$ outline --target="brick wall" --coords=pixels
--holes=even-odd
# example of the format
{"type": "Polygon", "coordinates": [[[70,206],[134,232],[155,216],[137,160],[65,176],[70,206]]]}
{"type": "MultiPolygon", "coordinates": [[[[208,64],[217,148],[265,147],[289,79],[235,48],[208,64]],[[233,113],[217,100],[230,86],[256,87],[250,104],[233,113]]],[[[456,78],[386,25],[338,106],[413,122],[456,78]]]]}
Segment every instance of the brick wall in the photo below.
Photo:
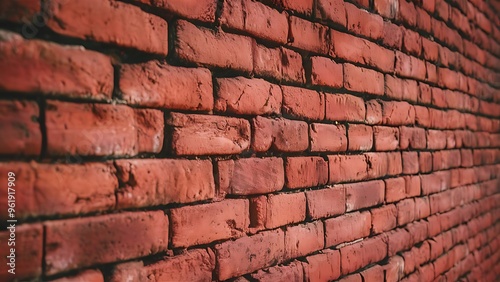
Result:
{"type": "Polygon", "coordinates": [[[141,0],[4,0],[0,2],[0,218],[2,222],[0,280],[115,281],[325,281],[496,281],[500,275],[500,2],[481,0],[353,0],[346,2],[339,0],[205,0],[193,1],[141,0]],[[8,274],[7,241],[12,235],[6,228],[9,172],[15,173],[16,275],[8,274]]]}

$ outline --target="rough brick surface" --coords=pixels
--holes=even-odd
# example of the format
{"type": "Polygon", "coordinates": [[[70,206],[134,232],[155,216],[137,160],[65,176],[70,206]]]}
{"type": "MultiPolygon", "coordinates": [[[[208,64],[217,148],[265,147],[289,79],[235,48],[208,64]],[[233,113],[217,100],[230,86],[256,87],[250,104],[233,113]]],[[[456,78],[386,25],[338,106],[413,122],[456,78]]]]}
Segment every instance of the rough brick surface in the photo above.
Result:
{"type": "Polygon", "coordinates": [[[500,173],[500,4],[496,1],[474,0],[221,0],[87,0],[0,0],[0,184],[1,252],[0,281],[235,281],[496,281],[500,275],[500,173]],[[16,254],[16,275],[9,274],[11,252],[16,254]],[[15,246],[9,225],[16,223],[15,246]]]}

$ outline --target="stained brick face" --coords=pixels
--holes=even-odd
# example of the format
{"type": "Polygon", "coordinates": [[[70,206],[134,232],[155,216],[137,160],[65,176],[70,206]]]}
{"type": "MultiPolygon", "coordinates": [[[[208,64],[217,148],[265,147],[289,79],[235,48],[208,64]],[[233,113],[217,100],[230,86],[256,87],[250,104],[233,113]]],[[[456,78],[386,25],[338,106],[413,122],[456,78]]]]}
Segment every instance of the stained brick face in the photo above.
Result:
{"type": "Polygon", "coordinates": [[[6,228],[16,218],[16,275],[8,273],[13,229],[0,229],[0,281],[392,281],[497,281],[500,276],[500,97],[500,6],[497,1],[321,0],[119,0],[1,0],[0,7],[0,188],[0,217],[6,228]]]}

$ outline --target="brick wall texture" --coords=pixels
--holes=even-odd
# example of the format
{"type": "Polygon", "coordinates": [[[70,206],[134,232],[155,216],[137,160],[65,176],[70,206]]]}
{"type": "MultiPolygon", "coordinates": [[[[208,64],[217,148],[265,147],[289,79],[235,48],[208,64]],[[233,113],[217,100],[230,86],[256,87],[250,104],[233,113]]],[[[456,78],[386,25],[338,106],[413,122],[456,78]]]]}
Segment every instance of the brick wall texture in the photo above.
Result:
{"type": "Polygon", "coordinates": [[[481,0],[223,0],[1,0],[0,7],[0,218],[3,228],[1,232],[0,280],[5,281],[216,281],[500,281],[500,1],[481,0]],[[15,173],[16,275],[8,274],[7,188],[9,171],[15,173]]]}

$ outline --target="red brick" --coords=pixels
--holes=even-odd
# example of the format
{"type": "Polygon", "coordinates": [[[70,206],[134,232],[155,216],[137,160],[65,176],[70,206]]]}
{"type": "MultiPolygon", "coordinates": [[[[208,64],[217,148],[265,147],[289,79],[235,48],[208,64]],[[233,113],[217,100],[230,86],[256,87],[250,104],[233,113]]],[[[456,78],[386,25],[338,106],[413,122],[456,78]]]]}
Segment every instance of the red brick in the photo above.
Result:
{"type": "Polygon", "coordinates": [[[384,78],[383,74],[376,71],[355,66],[351,64],[344,64],[344,87],[349,90],[360,92],[370,93],[368,94],[383,95],[384,93],[384,78]]]}
{"type": "Polygon", "coordinates": [[[39,117],[39,109],[37,104],[31,101],[0,101],[0,131],[6,136],[0,140],[0,154],[15,155],[40,155],[42,148],[42,135],[40,127],[38,123],[39,117]]]}
{"type": "Polygon", "coordinates": [[[402,152],[403,168],[403,173],[406,174],[417,174],[419,171],[419,163],[418,152],[402,152]]]}
{"type": "MultiPolygon", "coordinates": [[[[415,57],[404,54],[396,50],[396,59],[395,70],[396,74],[400,76],[405,77],[411,78],[419,80],[425,80],[426,76],[426,66],[425,62],[415,57]]],[[[402,1],[407,1],[405,0],[399,0],[402,1]]]]}
{"type": "Polygon", "coordinates": [[[346,17],[345,6],[344,1],[340,0],[318,0],[316,3],[316,11],[315,15],[316,17],[326,21],[335,23],[345,27],[346,25],[346,17]]]}
{"type": "Polygon", "coordinates": [[[422,51],[422,41],[421,37],[418,33],[411,30],[405,29],[403,32],[403,49],[407,52],[411,54],[419,57],[422,51]]]}
{"type": "MultiPolygon", "coordinates": [[[[114,175],[115,171],[111,163],[60,164],[45,164],[13,162],[0,164],[1,180],[7,183],[8,172],[14,172],[16,180],[16,185],[24,188],[16,191],[16,217],[22,218],[45,215],[76,214],[107,210],[113,208],[116,202],[115,193],[118,186],[118,181],[114,175]]],[[[2,202],[7,207],[7,188],[0,193],[2,202]]],[[[0,217],[6,219],[7,215],[5,210],[0,217]]]]}
{"type": "Polygon", "coordinates": [[[279,7],[301,14],[309,15],[312,13],[313,5],[313,0],[267,0],[265,1],[271,2],[279,7]]]}
{"type": "Polygon", "coordinates": [[[424,9],[430,13],[432,14],[435,10],[435,1],[437,0],[431,0],[427,1],[422,1],[422,5],[423,9],[424,9]]]}
{"type": "Polygon", "coordinates": [[[215,108],[217,111],[239,114],[260,115],[258,114],[278,114],[281,112],[282,98],[282,93],[279,86],[269,83],[261,79],[249,79],[242,77],[238,77],[234,78],[220,78],[216,80],[217,82],[215,108]]]}
{"type": "Polygon", "coordinates": [[[305,188],[317,186],[326,184],[328,181],[328,164],[323,158],[319,157],[290,157],[286,158],[285,169],[285,185],[289,188],[295,189],[296,188],[305,188]]]}
{"type": "Polygon", "coordinates": [[[396,202],[402,199],[406,198],[406,187],[404,178],[400,177],[396,178],[389,178],[384,180],[385,182],[385,198],[386,202],[396,202]]]}
{"type": "Polygon", "coordinates": [[[15,224],[15,229],[10,229],[0,232],[0,239],[5,246],[0,251],[1,258],[0,277],[3,281],[12,281],[13,278],[25,280],[29,278],[39,277],[42,273],[42,263],[44,252],[43,226],[40,224],[25,224],[21,225],[15,224]],[[10,248],[15,248],[15,257],[14,261],[15,269],[15,276],[7,271],[12,268],[8,265],[12,260],[6,256],[11,256],[10,248]],[[15,236],[14,240],[10,240],[13,233],[15,236]],[[11,234],[11,230],[16,231],[11,234]]]}
{"type": "Polygon", "coordinates": [[[417,7],[416,6],[417,15],[417,19],[416,17],[417,23],[417,27],[422,30],[428,33],[432,32],[431,31],[431,16],[425,11],[424,10],[417,7]]]}
{"type": "Polygon", "coordinates": [[[423,195],[427,195],[433,193],[434,193],[448,189],[450,185],[449,184],[450,180],[449,177],[451,176],[446,173],[448,172],[437,172],[439,173],[434,173],[425,175],[421,175],[422,193],[423,195]]]}
{"type": "MultiPolygon", "coordinates": [[[[419,90],[418,97],[418,102],[421,103],[426,104],[430,104],[432,100],[431,93],[431,89],[428,84],[420,83],[419,81],[418,86],[419,90]]],[[[417,110],[417,107],[414,108],[417,110]]]]}
{"type": "Polygon", "coordinates": [[[266,193],[277,191],[283,188],[285,180],[283,164],[283,160],[280,158],[248,158],[250,159],[227,160],[218,162],[218,171],[220,190],[225,191],[230,194],[242,195],[246,195],[266,193]]]}
{"type": "Polygon", "coordinates": [[[413,3],[412,2],[408,2],[405,0],[399,0],[399,7],[397,11],[396,19],[401,22],[405,23],[409,26],[414,27],[416,26],[417,18],[417,12],[413,3]]]}
{"type": "Polygon", "coordinates": [[[282,76],[283,80],[292,82],[301,83],[301,84],[305,83],[305,72],[303,67],[302,58],[300,54],[291,50],[285,48],[281,48],[282,56],[282,76]]]}
{"type": "Polygon", "coordinates": [[[151,14],[147,14],[138,7],[126,3],[94,0],[74,2],[69,0],[54,0],[47,3],[45,23],[50,29],[59,34],[76,38],[121,46],[160,55],[166,55],[168,51],[168,30],[166,21],[158,17],[151,14]]]}
{"type": "Polygon", "coordinates": [[[414,106],[415,112],[415,122],[418,126],[419,125],[426,127],[430,127],[431,125],[431,123],[429,109],[425,107],[421,106],[414,106]]]}
{"type": "Polygon", "coordinates": [[[287,260],[299,257],[302,257],[313,252],[320,250],[324,248],[324,237],[323,222],[319,221],[309,223],[293,226],[286,227],[285,232],[285,257],[287,260]]]}
{"type": "Polygon", "coordinates": [[[300,121],[289,120],[281,118],[271,119],[258,116],[252,120],[253,138],[252,149],[258,152],[262,152],[272,150],[287,152],[298,152],[306,150],[309,146],[308,135],[308,127],[306,122],[300,121]]]}
{"type": "Polygon", "coordinates": [[[372,219],[372,224],[371,229],[373,234],[377,234],[394,229],[396,226],[397,208],[393,205],[387,205],[379,208],[372,209],[370,210],[372,219]]]}
{"type": "Polygon", "coordinates": [[[123,99],[129,104],[145,106],[184,110],[211,110],[214,102],[213,95],[212,79],[211,74],[207,69],[199,68],[189,68],[175,67],[151,61],[149,62],[140,64],[124,65],[120,66],[120,73],[119,90],[123,99]]]}
{"type": "Polygon", "coordinates": [[[308,217],[314,219],[329,217],[342,214],[345,212],[345,190],[343,186],[336,186],[334,187],[329,187],[325,189],[317,190],[306,191],[307,209],[308,217]]]}
{"type": "Polygon", "coordinates": [[[420,196],[421,192],[421,183],[420,178],[417,174],[417,176],[413,175],[415,176],[405,176],[406,193],[408,197],[411,197],[420,196]]]}
{"type": "Polygon", "coordinates": [[[375,11],[381,15],[385,18],[392,19],[394,19],[397,14],[399,5],[397,0],[374,0],[373,4],[374,6],[375,11]]]}
{"type": "Polygon", "coordinates": [[[149,255],[167,250],[168,244],[168,219],[161,210],[156,212],[128,212],[111,215],[105,215],[88,218],[81,218],[53,221],[45,223],[45,257],[46,273],[50,275],[65,271],[93,265],[107,263],[149,255]]]}
{"type": "Polygon", "coordinates": [[[249,201],[242,198],[207,204],[170,209],[170,217],[171,243],[173,247],[187,247],[197,245],[210,243],[217,240],[235,238],[244,236],[249,224],[249,201]],[[195,228],[198,232],[192,232],[195,228]]]}
{"type": "Polygon", "coordinates": [[[306,263],[303,264],[306,281],[317,282],[324,281],[328,281],[336,279],[340,276],[340,252],[337,250],[331,250],[327,249],[322,251],[322,253],[306,257],[306,263]]]}
{"type": "Polygon", "coordinates": [[[223,31],[215,32],[206,28],[196,26],[186,21],[181,20],[177,22],[176,28],[175,51],[176,55],[180,60],[213,67],[234,69],[239,71],[250,72],[253,70],[252,48],[252,40],[248,37],[232,34],[221,32],[223,31]]]}
{"type": "Polygon", "coordinates": [[[393,256],[388,259],[388,260],[387,264],[383,266],[385,271],[385,280],[389,282],[403,281],[402,280],[402,279],[404,275],[403,271],[404,269],[404,263],[405,263],[402,257],[398,256],[393,256]]]}
{"type": "Polygon", "coordinates": [[[373,237],[354,244],[345,246],[340,249],[341,257],[341,266],[342,274],[350,273],[370,264],[377,262],[385,258],[387,254],[387,246],[381,237],[373,237]]]}
{"type": "Polygon", "coordinates": [[[402,160],[401,153],[399,152],[393,152],[391,153],[387,153],[387,165],[388,163],[387,174],[390,175],[398,175],[402,173],[402,160]]]}
{"type": "Polygon", "coordinates": [[[372,149],[373,143],[373,131],[371,126],[369,126],[358,124],[351,124],[348,129],[349,151],[368,151],[372,149]]]}
{"type": "Polygon", "coordinates": [[[363,282],[363,279],[359,273],[355,273],[350,275],[345,276],[341,279],[337,280],[340,282],[363,282]]]}
{"type": "Polygon", "coordinates": [[[301,18],[293,16],[289,16],[290,27],[288,37],[289,42],[290,46],[292,46],[296,48],[321,54],[326,54],[328,51],[328,44],[325,40],[328,29],[327,27],[317,23],[310,22],[301,18]]]}
{"type": "Polygon", "coordinates": [[[400,79],[390,75],[385,75],[385,94],[388,96],[397,100],[406,100],[416,102],[419,94],[419,89],[416,81],[412,80],[406,80],[400,79]]]}
{"type": "Polygon", "coordinates": [[[346,210],[347,212],[373,206],[380,204],[384,201],[384,182],[380,180],[376,181],[371,181],[358,183],[348,184],[344,185],[346,196],[346,210]]]}
{"type": "Polygon", "coordinates": [[[158,281],[203,281],[211,278],[215,265],[215,255],[210,249],[207,251],[203,249],[195,249],[173,257],[165,257],[161,260],[146,265],[141,261],[136,261],[115,265],[110,278],[111,281],[122,281],[128,279],[132,279],[138,281],[142,281],[150,279],[154,279],[158,281]]]}
{"type": "Polygon", "coordinates": [[[441,1],[436,1],[435,8],[437,14],[440,18],[444,20],[444,22],[448,21],[449,17],[449,4],[446,3],[441,1]]]}
{"type": "Polygon", "coordinates": [[[288,21],[285,13],[281,13],[261,3],[248,0],[230,0],[223,3],[222,12],[220,20],[222,26],[242,31],[258,38],[283,44],[287,43],[288,29],[288,21]]]}
{"type": "Polygon", "coordinates": [[[400,126],[400,143],[399,148],[403,150],[410,148],[413,149],[425,149],[427,144],[426,139],[426,133],[425,129],[416,127],[412,127],[400,126]]]}
{"type": "MultiPolygon", "coordinates": [[[[403,32],[403,28],[397,25],[387,22],[384,21],[383,26],[383,37],[382,35],[383,44],[386,46],[400,50],[402,45],[403,35],[402,30],[403,32]]],[[[392,0],[390,1],[394,1],[396,0],[392,0]]]]}
{"type": "Polygon", "coordinates": [[[216,267],[217,279],[224,280],[255,271],[259,269],[271,266],[283,260],[284,252],[284,232],[279,230],[267,231],[248,237],[243,237],[233,241],[227,241],[215,246],[215,250],[217,263],[216,267]]]}
{"type": "Polygon", "coordinates": [[[324,119],[325,113],[325,107],[324,94],[311,90],[302,88],[287,86],[281,86],[283,93],[283,113],[295,117],[314,120],[320,120],[324,119]]]}
{"type": "MultiPolygon", "coordinates": [[[[0,19],[9,21],[14,22],[23,22],[26,24],[26,20],[38,20],[38,14],[41,10],[41,2],[34,0],[19,0],[17,1],[3,1],[0,4],[0,19]]],[[[33,26],[26,25],[27,27],[23,29],[26,33],[26,30],[33,32],[38,32],[37,28],[33,26]]]]}
{"type": "Polygon", "coordinates": [[[153,6],[153,7],[162,9],[172,13],[177,14],[183,17],[195,20],[206,22],[214,22],[217,6],[217,0],[205,0],[193,2],[184,1],[180,2],[174,2],[166,0],[133,0],[133,1],[142,3],[153,6]]]}
{"type": "Polygon", "coordinates": [[[389,125],[405,125],[414,124],[415,120],[415,112],[414,107],[410,104],[406,102],[389,101],[380,101],[382,108],[382,123],[389,125]]]}
{"type": "Polygon", "coordinates": [[[374,147],[376,151],[392,151],[398,149],[399,145],[399,132],[398,128],[394,127],[378,126],[373,126],[374,138],[374,147]]]}
{"type": "Polygon", "coordinates": [[[212,165],[210,161],[202,160],[171,160],[163,159],[161,160],[119,160],[115,162],[115,166],[118,170],[117,175],[119,180],[122,185],[117,194],[117,206],[121,208],[154,206],[159,205],[164,205],[170,203],[186,203],[210,199],[214,197],[215,191],[214,179],[212,175],[212,165]]]}
{"type": "Polygon", "coordinates": [[[429,149],[438,150],[446,148],[447,143],[446,136],[445,132],[437,130],[427,130],[427,148],[429,149]]]}
{"type": "Polygon", "coordinates": [[[358,97],[347,94],[333,94],[325,93],[326,112],[325,117],[327,120],[338,121],[348,121],[361,122],[365,120],[366,110],[365,105],[363,99],[358,97]]]}
{"type": "Polygon", "coordinates": [[[163,144],[163,114],[159,111],[134,109],[124,106],[101,104],[77,104],[54,101],[48,101],[46,108],[47,148],[49,154],[54,155],[76,154],[81,155],[134,155],[140,152],[159,152],[163,144]]]}
{"type": "Polygon", "coordinates": [[[306,212],[306,199],[304,193],[295,193],[293,194],[280,194],[274,195],[272,194],[268,196],[267,201],[265,226],[268,230],[274,228],[292,223],[297,223],[305,220],[306,212]]]}
{"type": "MultiPolygon", "coordinates": [[[[333,30],[331,32],[331,48],[329,52],[331,56],[340,58],[350,62],[371,66],[384,72],[393,72],[394,68],[394,62],[395,56],[393,51],[384,48],[370,41],[344,33],[333,30]]],[[[345,66],[344,68],[344,75],[345,73],[345,66]]]]}
{"type": "Polygon", "coordinates": [[[439,46],[436,42],[430,40],[422,36],[422,40],[423,54],[425,58],[425,59],[433,62],[437,62],[438,58],[438,54],[439,46]]]}
{"type": "Polygon", "coordinates": [[[430,248],[429,243],[425,242],[419,247],[413,247],[410,251],[403,253],[403,257],[405,261],[404,269],[405,273],[411,273],[418,267],[428,261],[428,260],[430,256],[430,248]]]}
{"type": "Polygon", "coordinates": [[[272,267],[265,270],[260,270],[250,276],[253,281],[257,281],[261,282],[268,281],[278,281],[282,279],[286,281],[304,281],[304,275],[303,264],[298,261],[294,261],[286,265],[281,265],[272,267]]]}
{"type": "Polygon", "coordinates": [[[386,232],[387,238],[386,236],[388,250],[388,254],[389,256],[393,256],[397,253],[406,250],[410,249],[412,245],[411,239],[411,235],[404,229],[400,228],[387,233],[386,232]]]}
{"type": "Polygon", "coordinates": [[[398,224],[398,226],[401,226],[413,221],[415,218],[415,203],[413,199],[405,199],[397,204],[396,206],[398,210],[397,220],[398,224]]]}
{"type": "Polygon", "coordinates": [[[379,102],[375,100],[370,100],[366,102],[366,115],[365,120],[367,124],[375,125],[376,124],[380,124],[382,121],[382,108],[379,102]]]}
{"type": "Polygon", "coordinates": [[[335,88],[341,88],[343,85],[343,69],[342,64],[339,64],[332,60],[324,57],[316,56],[312,57],[310,62],[311,66],[311,84],[321,86],[325,86],[335,88]]]}
{"type": "Polygon", "coordinates": [[[310,135],[311,151],[316,152],[328,152],[347,151],[347,139],[345,126],[340,125],[313,123],[310,127],[310,135]]]}
{"type": "Polygon", "coordinates": [[[374,265],[366,269],[361,272],[360,273],[363,279],[363,281],[381,281],[385,279],[385,276],[383,267],[379,265],[374,265]]]}
{"type": "Polygon", "coordinates": [[[341,243],[353,241],[357,239],[365,237],[370,234],[371,220],[369,212],[355,212],[347,214],[334,218],[325,220],[325,247],[329,247],[341,244],[341,243]]]}
{"type": "Polygon", "coordinates": [[[353,33],[368,37],[377,40],[382,37],[383,29],[383,22],[382,17],[375,14],[371,14],[365,10],[359,9],[351,3],[346,3],[345,6],[347,18],[347,29],[353,33]]]}
{"type": "Polygon", "coordinates": [[[253,72],[261,76],[274,78],[278,80],[282,78],[283,67],[282,63],[283,57],[281,50],[278,48],[268,48],[262,45],[258,44],[253,44],[253,72]]]}
{"type": "Polygon", "coordinates": [[[5,31],[0,31],[0,60],[1,64],[0,71],[0,89],[4,91],[39,93],[45,95],[63,95],[67,97],[97,99],[95,100],[111,99],[113,87],[113,68],[108,57],[99,53],[69,46],[59,45],[38,40],[24,40],[19,35],[5,31]]]}
{"type": "Polygon", "coordinates": [[[85,270],[77,273],[73,275],[71,275],[53,280],[50,281],[57,282],[72,282],[85,281],[100,282],[104,282],[104,277],[101,271],[93,269],[88,269],[90,270],[85,270]]]}
{"type": "Polygon", "coordinates": [[[242,119],[208,115],[171,113],[168,119],[167,123],[172,129],[172,151],[177,155],[199,155],[222,154],[233,154],[240,153],[248,149],[250,142],[250,125],[247,120],[242,119]]]}
{"type": "Polygon", "coordinates": [[[328,156],[329,164],[329,183],[332,184],[340,182],[352,181],[356,181],[363,180],[367,178],[367,168],[368,168],[365,157],[362,155],[341,155],[333,156],[328,156]]]}

